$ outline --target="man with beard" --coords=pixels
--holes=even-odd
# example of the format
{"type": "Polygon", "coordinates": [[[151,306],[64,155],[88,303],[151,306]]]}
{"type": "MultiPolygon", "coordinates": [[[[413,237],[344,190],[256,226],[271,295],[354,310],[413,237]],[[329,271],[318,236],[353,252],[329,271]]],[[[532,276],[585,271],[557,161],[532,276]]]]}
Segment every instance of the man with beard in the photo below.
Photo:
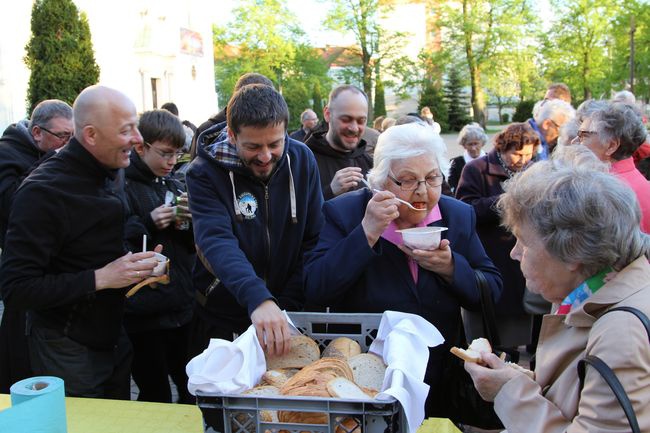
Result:
{"type": "Polygon", "coordinates": [[[306,143],[313,152],[318,165],[324,198],[327,200],[363,185],[361,180],[372,166],[372,159],[366,151],[366,142],[361,137],[365,131],[368,114],[367,96],[363,91],[352,85],[344,85],[336,88],[330,93],[328,104],[324,109],[324,118],[326,123],[317,126],[308,139],[306,143]]]}
{"type": "Polygon", "coordinates": [[[212,129],[223,129],[217,124],[200,136],[197,148],[198,154],[187,174],[189,206],[192,210],[197,257],[193,273],[193,283],[196,290],[195,314],[190,331],[190,356],[198,355],[207,347],[211,337],[232,340],[235,334],[242,333],[253,322],[260,342],[270,356],[288,352],[289,327],[281,309],[300,310],[304,302],[303,277],[303,255],[315,245],[322,225],[322,196],[316,162],[313,155],[304,144],[290,138],[286,133],[288,121],[288,108],[282,96],[270,86],[254,84],[243,87],[234,94],[227,106],[227,136],[221,135],[212,144],[201,141],[214,135],[212,129]]]}

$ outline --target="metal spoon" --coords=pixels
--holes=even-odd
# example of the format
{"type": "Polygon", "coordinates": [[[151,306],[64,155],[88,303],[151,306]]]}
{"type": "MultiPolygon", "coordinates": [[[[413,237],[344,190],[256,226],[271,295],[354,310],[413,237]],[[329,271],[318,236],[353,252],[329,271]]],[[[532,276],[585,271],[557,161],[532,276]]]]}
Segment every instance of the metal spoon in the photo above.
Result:
{"type": "MultiPolygon", "coordinates": [[[[396,197],[394,199],[410,208],[411,209],[417,211],[425,211],[428,209],[420,209],[415,207],[410,203],[406,201],[396,197]]],[[[364,178],[361,178],[362,182],[365,184],[368,189],[376,193],[382,191],[377,189],[372,188],[368,181],[364,178]]]]}

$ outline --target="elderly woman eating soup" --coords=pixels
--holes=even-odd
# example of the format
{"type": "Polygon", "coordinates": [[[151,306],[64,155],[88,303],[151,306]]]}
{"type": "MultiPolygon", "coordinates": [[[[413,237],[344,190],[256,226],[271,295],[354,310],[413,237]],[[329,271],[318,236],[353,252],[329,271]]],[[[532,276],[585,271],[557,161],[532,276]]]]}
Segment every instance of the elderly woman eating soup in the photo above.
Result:
{"type": "Polygon", "coordinates": [[[621,407],[603,378],[594,368],[587,366],[584,387],[580,386],[577,363],[588,355],[598,356],[613,370],[632,403],[641,431],[650,432],[650,354],[649,337],[639,318],[627,311],[607,311],[620,306],[632,306],[650,316],[650,238],[640,230],[640,210],[632,190],[611,175],[598,170],[585,161],[575,166],[556,160],[539,162],[507,183],[498,205],[504,224],[518,239],[510,255],[520,263],[528,288],[554,304],[552,313],[544,316],[537,352],[537,365],[534,379],[507,366],[493,354],[482,354],[483,365],[466,362],[465,367],[482,397],[494,403],[495,411],[509,432],[623,432],[632,431],[621,407]]]}
{"type": "Polygon", "coordinates": [[[440,389],[443,369],[448,361],[449,347],[456,342],[461,323],[460,307],[476,310],[480,308],[479,291],[475,277],[475,269],[483,272],[495,299],[499,296],[502,286],[500,275],[485,252],[475,230],[475,217],[471,206],[441,194],[445,146],[440,137],[427,126],[413,123],[392,127],[380,135],[374,156],[374,166],[368,175],[371,188],[354,191],[326,202],[322,210],[326,220],[317,245],[308,256],[305,270],[307,303],[330,307],[332,311],[382,313],[387,309],[418,314],[436,326],[446,340],[445,344],[431,349],[425,382],[431,386],[426,415],[443,415],[444,394],[440,389]],[[440,244],[432,249],[412,249],[405,246],[398,230],[426,226],[448,227],[440,244]]]}

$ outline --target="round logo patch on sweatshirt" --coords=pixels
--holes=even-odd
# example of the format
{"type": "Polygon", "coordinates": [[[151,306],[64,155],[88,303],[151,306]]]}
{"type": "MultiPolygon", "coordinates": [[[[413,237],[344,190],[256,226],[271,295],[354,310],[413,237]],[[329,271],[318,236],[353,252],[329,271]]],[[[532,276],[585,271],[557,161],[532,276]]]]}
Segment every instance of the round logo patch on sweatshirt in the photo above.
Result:
{"type": "Polygon", "coordinates": [[[258,203],[255,197],[251,193],[247,192],[241,194],[238,198],[238,203],[239,209],[245,219],[251,219],[255,218],[256,212],[258,208],[258,203]]]}

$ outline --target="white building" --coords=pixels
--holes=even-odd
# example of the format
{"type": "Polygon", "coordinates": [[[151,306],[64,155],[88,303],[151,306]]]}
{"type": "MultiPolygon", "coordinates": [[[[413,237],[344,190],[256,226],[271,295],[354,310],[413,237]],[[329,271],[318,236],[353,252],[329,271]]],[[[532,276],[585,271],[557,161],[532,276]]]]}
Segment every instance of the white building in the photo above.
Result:
{"type": "MultiPolygon", "coordinates": [[[[179,106],[180,117],[199,124],[218,110],[214,81],[214,66],[212,42],[212,13],[205,12],[216,5],[209,0],[115,0],[111,1],[73,0],[78,8],[87,14],[97,63],[100,68],[100,83],[121,90],[131,98],[140,112],[161,106],[164,102],[173,101],[179,106]]],[[[30,24],[32,0],[13,0],[11,6],[2,7],[5,19],[0,29],[0,132],[9,124],[25,117],[27,88],[29,72],[24,63],[25,47],[31,34],[30,24]]]]}

